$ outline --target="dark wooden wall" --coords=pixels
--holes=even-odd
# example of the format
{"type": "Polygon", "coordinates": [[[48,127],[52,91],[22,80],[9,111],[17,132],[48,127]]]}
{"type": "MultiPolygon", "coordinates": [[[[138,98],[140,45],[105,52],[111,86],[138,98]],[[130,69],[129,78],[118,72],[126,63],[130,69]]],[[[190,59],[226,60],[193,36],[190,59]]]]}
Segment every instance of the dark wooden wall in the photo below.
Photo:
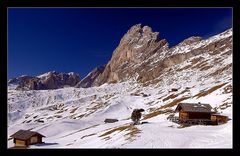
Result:
{"type": "Polygon", "coordinates": [[[209,113],[195,112],[189,112],[189,119],[209,119],[210,121],[211,117],[211,114],[209,113]]]}

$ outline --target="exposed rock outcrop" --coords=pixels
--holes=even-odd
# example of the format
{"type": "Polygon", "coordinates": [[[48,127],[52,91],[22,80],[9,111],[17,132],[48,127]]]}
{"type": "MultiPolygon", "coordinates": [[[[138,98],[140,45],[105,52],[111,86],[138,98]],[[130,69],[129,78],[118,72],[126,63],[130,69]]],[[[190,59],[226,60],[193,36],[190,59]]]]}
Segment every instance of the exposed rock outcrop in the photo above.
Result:
{"type": "Polygon", "coordinates": [[[115,51],[114,51],[111,59],[106,66],[105,69],[101,75],[95,80],[94,84],[96,85],[100,85],[104,83],[113,83],[118,82],[127,78],[132,77],[136,74],[136,67],[141,65],[146,58],[148,58],[158,52],[162,52],[163,50],[168,48],[168,44],[166,40],[165,39],[161,40],[160,41],[159,33],[157,32],[153,32],[151,28],[147,26],[142,26],[141,24],[137,24],[137,25],[132,26],[128,32],[124,35],[115,51]]]}
{"type": "Polygon", "coordinates": [[[8,84],[14,84],[19,85],[15,88],[18,90],[36,90],[55,89],[62,88],[66,86],[75,86],[80,80],[80,78],[78,74],[72,72],[70,73],[59,73],[55,71],[50,71],[52,72],[45,73],[45,74],[34,77],[32,76],[24,76],[16,78],[9,80],[8,84]]]}
{"type": "Polygon", "coordinates": [[[90,72],[86,77],[79,82],[77,83],[75,87],[80,88],[86,88],[94,86],[94,84],[93,84],[96,78],[104,71],[105,67],[105,65],[97,67],[90,72]]]}

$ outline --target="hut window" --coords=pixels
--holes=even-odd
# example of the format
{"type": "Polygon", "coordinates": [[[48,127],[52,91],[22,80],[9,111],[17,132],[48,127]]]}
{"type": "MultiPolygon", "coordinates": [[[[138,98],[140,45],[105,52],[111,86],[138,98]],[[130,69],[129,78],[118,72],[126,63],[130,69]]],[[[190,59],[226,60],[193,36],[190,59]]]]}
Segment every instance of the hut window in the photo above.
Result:
{"type": "Polygon", "coordinates": [[[16,140],[16,145],[21,146],[25,146],[25,141],[20,140],[16,140]]]}
{"type": "Polygon", "coordinates": [[[37,140],[37,136],[33,136],[35,137],[31,137],[31,143],[37,143],[38,139],[37,140]]]}

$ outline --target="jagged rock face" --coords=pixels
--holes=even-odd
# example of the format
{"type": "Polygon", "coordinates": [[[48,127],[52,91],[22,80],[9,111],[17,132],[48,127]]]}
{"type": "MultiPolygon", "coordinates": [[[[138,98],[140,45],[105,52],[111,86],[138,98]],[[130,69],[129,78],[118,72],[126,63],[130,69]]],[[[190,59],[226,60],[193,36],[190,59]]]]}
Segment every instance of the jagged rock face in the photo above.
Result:
{"type": "Polygon", "coordinates": [[[74,73],[60,73],[53,71],[52,71],[36,77],[26,76],[12,79],[7,83],[12,84],[14,83],[19,85],[17,87],[16,89],[19,90],[36,90],[55,89],[62,88],[65,86],[75,86],[80,80],[80,78],[78,74],[74,73]]]}
{"type": "Polygon", "coordinates": [[[147,26],[142,27],[142,25],[141,24],[137,24],[130,28],[130,29],[123,37],[120,42],[118,46],[113,53],[113,55],[111,59],[106,66],[106,67],[102,74],[100,74],[98,78],[95,80],[94,84],[99,85],[103,84],[104,83],[109,83],[120,82],[118,81],[125,79],[123,78],[134,76],[135,72],[133,66],[140,65],[145,59],[157,52],[168,48],[168,44],[166,40],[165,39],[161,40],[160,40],[158,32],[153,32],[151,28],[147,26]]]}
{"type": "Polygon", "coordinates": [[[194,36],[184,40],[177,45],[171,48],[168,47],[168,42],[164,39],[160,40],[159,33],[157,32],[153,32],[151,28],[147,26],[142,27],[140,23],[130,28],[130,30],[124,35],[115,51],[114,51],[111,59],[106,66],[102,74],[97,77],[93,83],[96,87],[105,83],[114,83],[127,80],[131,78],[135,78],[138,82],[143,83],[157,79],[162,74],[165,69],[180,63],[193,57],[204,53],[208,53],[212,55],[216,55],[228,48],[232,49],[232,28],[218,35],[211,37],[208,39],[204,40],[200,37],[196,37],[194,36]]]}
{"type": "Polygon", "coordinates": [[[93,84],[96,78],[104,71],[105,67],[105,65],[97,67],[93,70],[83,79],[81,81],[77,83],[75,87],[80,88],[86,88],[94,86],[94,84],[93,84]]]}

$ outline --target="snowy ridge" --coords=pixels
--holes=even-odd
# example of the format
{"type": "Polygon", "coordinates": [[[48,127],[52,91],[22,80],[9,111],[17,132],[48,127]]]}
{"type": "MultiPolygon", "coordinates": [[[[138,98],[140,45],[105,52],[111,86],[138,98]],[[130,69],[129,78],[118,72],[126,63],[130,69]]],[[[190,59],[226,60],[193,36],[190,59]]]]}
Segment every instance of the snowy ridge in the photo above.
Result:
{"type": "Polygon", "coordinates": [[[194,44],[188,45],[181,45],[181,43],[177,46],[174,48],[173,49],[171,53],[172,55],[175,54],[186,53],[192,50],[202,47],[204,47],[213,42],[217,42],[215,41],[230,37],[231,35],[232,37],[232,29],[233,28],[229,29],[224,32],[217,35],[213,36],[209,38],[208,39],[193,43],[194,44]]]}

